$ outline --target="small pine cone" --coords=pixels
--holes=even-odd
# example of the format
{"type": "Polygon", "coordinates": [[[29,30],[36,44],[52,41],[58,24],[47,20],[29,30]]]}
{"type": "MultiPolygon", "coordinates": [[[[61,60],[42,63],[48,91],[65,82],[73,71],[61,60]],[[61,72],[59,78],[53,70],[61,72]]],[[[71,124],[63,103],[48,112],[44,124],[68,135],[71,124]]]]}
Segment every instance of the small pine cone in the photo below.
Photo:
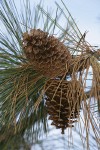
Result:
{"type": "Polygon", "coordinates": [[[78,72],[84,70],[90,66],[91,65],[90,56],[86,57],[88,56],[85,57],[85,55],[81,55],[77,56],[71,59],[69,69],[66,75],[71,75],[73,73],[78,72]]]}
{"type": "Polygon", "coordinates": [[[29,34],[28,32],[24,33],[23,34],[23,47],[26,57],[31,64],[33,64],[35,70],[39,71],[40,72],[45,76],[50,78],[63,74],[69,68],[66,68],[70,65],[68,65],[71,58],[71,55],[66,46],[56,38],[53,36],[49,36],[47,32],[43,32],[42,30],[38,29],[32,29],[29,34]]]}
{"type": "Polygon", "coordinates": [[[61,83],[61,80],[55,80],[51,79],[53,80],[48,81],[46,85],[46,105],[47,111],[50,116],[49,117],[50,120],[54,120],[53,121],[51,124],[56,126],[56,128],[61,128],[62,130],[62,134],[64,134],[64,130],[68,127],[73,127],[73,123],[76,122],[79,115],[80,104],[83,99],[84,95],[84,91],[79,82],[80,81],[67,81],[63,80],[61,83]]]}

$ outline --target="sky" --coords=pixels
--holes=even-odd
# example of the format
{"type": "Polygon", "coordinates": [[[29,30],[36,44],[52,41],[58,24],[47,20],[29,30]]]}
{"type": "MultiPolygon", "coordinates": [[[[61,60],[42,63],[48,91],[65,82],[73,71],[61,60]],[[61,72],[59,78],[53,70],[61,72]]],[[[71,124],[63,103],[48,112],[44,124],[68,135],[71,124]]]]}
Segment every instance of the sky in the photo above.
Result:
{"type": "MultiPolygon", "coordinates": [[[[63,0],[67,7],[71,13],[73,17],[78,25],[78,26],[82,33],[85,33],[83,32],[88,31],[86,38],[91,44],[96,45],[100,45],[100,17],[99,19],[100,15],[100,0],[63,0]]],[[[55,0],[44,0],[45,5],[49,5],[48,6],[53,8],[53,7],[55,8],[54,4],[55,0]]],[[[61,0],[57,0],[57,2],[61,5],[62,5],[61,0]]],[[[37,2],[39,0],[35,0],[37,4],[37,2]]]]}
{"type": "MultiPolygon", "coordinates": [[[[100,0],[63,0],[63,1],[66,5],[66,6],[75,20],[79,28],[82,33],[83,34],[86,30],[87,32],[86,39],[90,44],[94,46],[99,45],[100,47],[100,6],[99,8],[100,4],[100,0]]],[[[43,0],[44,8],[44,9],[51,8],[55,10],[56,9],[55,0],[43,0]]],[[[29,0],[31,1],[31,5],[33,5],[33,6],[39,3],[41,1],[39,0],[29,0]]],[[[13,0],[15,1],[18,8],[19,8],[20,4],[20,0],[13,0]]],[[[59,5],[63,7],[62,2],[61,4],[61,0],[56,0],[59,5]]]]}

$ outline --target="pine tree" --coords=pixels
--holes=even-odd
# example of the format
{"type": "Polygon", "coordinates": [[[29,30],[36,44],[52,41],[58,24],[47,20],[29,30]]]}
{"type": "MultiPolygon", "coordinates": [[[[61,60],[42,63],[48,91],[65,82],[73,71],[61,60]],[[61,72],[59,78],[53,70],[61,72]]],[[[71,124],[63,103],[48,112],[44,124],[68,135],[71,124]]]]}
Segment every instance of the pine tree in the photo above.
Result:
{"type": "Polygon", "coordinates": [[[93,114],[90,110],[90,106],[91,98],[94,96],[97,101],[100,101],[100,51],[91,46],[85,39],[86,33],[82,34],[78,28],[75,22],[63,1],[62,0],[62,4],[65,9],[65,12],[58,3],[56,3],[57,9],[55,13],[55,18],[48,12],[45,11],[40,3],[34,10],[33,14],[30,6],[30,2],[26,0],[26,2],[24,1],[21,14],[19,13],[13,0],[4,0],[0,6],[0,20],[3,26],[5,33],[1,30],[0,33],[0,143],[5,143],[9,145],[10,141],[15,137],[20,136],[29,138],[33,136],[35,140],[38,140],[40,135],[47,133],[48,127],[48,119],[52,120],[52,125],[62,130],[61,133],[64,134],[64,132],[67,128],[71,128],[76,125],[76,122],[80,124],[80,110],[82,107],[84,118],[83,124],[87,135],[86,140],[87,150],[89,146],[89,127],[91,123],[97,143],[99,145],[99,131],[98,126],[94,119],[95,118],[93,114]],[[66,27],[61,26],[60,19],[63,16],[67,22],[66,27]],[[85,92],[88,87],[87,80],[91,80],[91,88],[89,92],[85,92]],[[87,79],[90,72],[90,67],[92,68],[91,75],[91,79],[87,79]],[[41,21],[42,27],[40,24],[41,21]]]}

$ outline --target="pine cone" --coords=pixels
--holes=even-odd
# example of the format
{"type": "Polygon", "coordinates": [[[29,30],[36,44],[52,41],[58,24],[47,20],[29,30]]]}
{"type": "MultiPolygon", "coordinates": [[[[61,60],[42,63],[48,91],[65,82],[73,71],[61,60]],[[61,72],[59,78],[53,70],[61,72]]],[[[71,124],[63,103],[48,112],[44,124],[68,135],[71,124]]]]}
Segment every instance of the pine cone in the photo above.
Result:
{"type": "Polygon", "coordinates": [[[62,130],[62,134],[64,134],[64,130],[68,127],[73,127],[73,123],[76,122],[79,115],[80,104],[83,98],[84,92],[79,82],[80,81],[64,81],[63,79],[62,83],[60,80],[55,80],[51,79],[53,80],[48,81],[46,85],[47,90],[46,91],[46,104],[47,112],[48,112],[50,116],[49,117],[50,120],[52,120],[54,121],[50,124],[56,126],[56,128],[61,128],[62,130]]]}
{"type": "Polygon", "coordinates": [[[80,56],[77,56],[73,58],[70,60],[70,64],[69,69],[66,75],[71,75],[71,74],[76,72],[80,72],[84,70],[90,66],[91,65],[90,58],[89,56],[82,55],[78,55],[80,56]]]}
{"type": "Polygon", "coordinates": [[[23,34],[23,47],[26,57],[28,60],[28,61],[32,63],[34,67],[34,69],[40,72],[45,76],[51,78],[62,74],[69,68],[66,68],[70,65],[68,65],[71,58],[71,55],[66,46],[56,38],[53,36],[49,36],[47,32],[44,32],[39,29],[32,29],[29,34],[28,32],[27,32],[23,34]]]}

